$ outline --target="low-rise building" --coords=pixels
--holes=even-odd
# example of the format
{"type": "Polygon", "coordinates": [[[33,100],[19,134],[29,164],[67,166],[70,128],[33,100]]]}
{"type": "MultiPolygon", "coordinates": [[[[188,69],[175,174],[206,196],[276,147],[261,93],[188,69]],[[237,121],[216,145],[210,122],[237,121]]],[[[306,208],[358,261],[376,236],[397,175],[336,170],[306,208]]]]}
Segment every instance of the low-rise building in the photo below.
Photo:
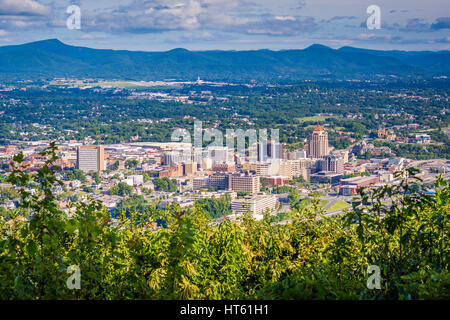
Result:
{"type": "Polygon", "coordinates": [[[193,179],[193,190],[208,189],[210,188],[210,177],[197,177],[193,179]]]}
{"type": "Polygon", "coordinates": [[[314,174],[313,173],[310,177],[310,181],[313,183],[317,183],[334,185],[338,185],[343,175],[337,173],[325,171],[321,171],[321,172],[314,174]]]}
{"type": "Polygon", "coordinates": [[[346,179],[342,179],[340,182],[339,193],[341,195],[351,195],[356,194],[357,190],[362,187],[367,187],[376,184],[380,182],[380,178],[377,176],[364,176],[360,177],[355,177],[346,179]]]}
{"type": "Polygon", "coordinates": [[[278,185],[276,186],[287,184],[289,180],[289,178],[284,176],[270,176],[272,177],[267,177],[265,178],[266,180],[269,185],[278,185]]]}
{"type": "Polygon", "coordinates": [[[260,178],[261,177],[252,175],[244,174],[233,174],[229,176],[229,189],[230,189],[237,192],[247,192],[251,194],[254,194],[260,192],[260,178]]]}
{"type": "Polygon", "coordinates": [[[430,135],[426,134],[416,134],[415,137],[414,142],[418,144],[427,144],[431,142],[431,138],[430,135]]]}
{"type": "Polygon", "coordinates": [[[212,170],[216,172],[232,172],[236,171],[235,164],[233,163],[214,163],[213,167],[212,165],[212,170]]]}
{"type": "Polygon", "coordinates": [[[264,213],[268,210],[270,213],[276,209],[277,200],[275,195],[260,194],[247,197],[240,199],[236,199],[232,202],[231,206],[234,213],[242,214],[248,212],[252,213],[252,215],[260,215],[264,213]]]}

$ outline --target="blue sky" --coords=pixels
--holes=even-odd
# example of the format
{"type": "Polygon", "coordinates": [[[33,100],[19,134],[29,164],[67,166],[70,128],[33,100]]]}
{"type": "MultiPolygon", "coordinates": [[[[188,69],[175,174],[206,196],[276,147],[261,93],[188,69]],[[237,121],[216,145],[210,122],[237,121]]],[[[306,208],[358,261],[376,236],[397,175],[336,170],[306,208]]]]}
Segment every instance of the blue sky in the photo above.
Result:
{"type": "Polygon", "coordinates": [[[316,42],[335,48],[351,46],[375,49],[426,50],[450,50],[450,0],[269,0],[127,0],[123,1],[101,0],[0,0],[0,45],[17,44],[51,38],[57,38],[68,44],[100,48],[158,51],[181,47],[193,50],[210,50],[214,49],[233,50],[270,49],[274,50],[304,48],[316,42]],[[72,4],[78,5],[81,10],[81,30],[69,30],[66,26],[67,17],[66,8],[72,4]],[[381,10],[381,29],[369,30],[366,25],[367,16],[366,10],[369,5],[378,5],[381,10]]]}

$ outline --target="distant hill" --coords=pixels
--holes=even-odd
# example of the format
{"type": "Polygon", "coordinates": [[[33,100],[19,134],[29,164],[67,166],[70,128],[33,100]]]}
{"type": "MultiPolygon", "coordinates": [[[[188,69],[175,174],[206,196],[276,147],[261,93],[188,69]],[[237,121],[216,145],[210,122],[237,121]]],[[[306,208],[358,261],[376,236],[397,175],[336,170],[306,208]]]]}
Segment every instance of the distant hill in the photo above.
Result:
{"type": "Polygon", "coordinates": [[[302,50],[284,50],[278,51],[264,50],[242,51],[191,51],[184,49],[175,49],[164,52],[148,52],[117,50],[101,50],[67,45],[56,39],[50,39],[21,45],[0,47],[0,78],[13,79],[18,78],[23,79],[65,77],[87,77],[113,79],[144,80],[178,79],[193,80],[199,76],[203,79],[214,80],[292,80],[329,78],[334,79],[370,79],[393,75],[398,77],[407,78],[441,76],[450,74],[450,51],[431,52],[381,51],[344,47],[337,50],[321,45],[314,45],[302,50]]]}

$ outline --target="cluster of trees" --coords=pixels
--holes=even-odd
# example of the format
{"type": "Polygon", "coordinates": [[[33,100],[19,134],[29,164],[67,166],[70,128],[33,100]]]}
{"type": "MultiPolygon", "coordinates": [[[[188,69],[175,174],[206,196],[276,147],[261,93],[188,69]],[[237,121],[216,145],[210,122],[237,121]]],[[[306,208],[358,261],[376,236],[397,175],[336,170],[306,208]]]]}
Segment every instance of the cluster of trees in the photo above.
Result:
{"type": "Polygon", "coordinates": [[[127,160],[125,164],[125,168],[130,169],[134,169],[138,166],[139,162],[139,161],[135,159],[130,159],[132,160],[127,160]]]}
{"type": "Polygon", "coordinates": [[[0,191],[0,204],[4,203],[5,201],[10,200],[17,199],[19,196],[18,192],[12,188],[8,187],[4,188],[1,188],[0,191]]]}
{"type": "Polygon", "coordinates": [[[261,177],[260,180],[260,186],[261,184],[260,191],[263,192],[267,192],[269,191],[268,186],[269,185],[266,178],[265,177],[261,177]]]}
{"type": "Polygon", "coordinates": [[[124,182],[121,182],[116,185],[111,187],[109,191],[110,194],[113,195],[128,196],[132,196],[134,191],[132,186],[131,186],[124,182]]]}
{"type": "MultiPolygon", "coordinates": [[[[394,154],[402,157],[416,159],[448,158],[449,158],[450,154],[450,139],[448,143],[438,144],[430,144],[422,145],[424,144],[401,143],[401,144],[388,141],[384,141],[374,140],[373,143],[376,146],[385,146],[390,147],[394,154]]],[[[445,138],[444,141],[448,141],[445,138]]]]}
{"type": "Polygon", "coordinates": [[[351,178],[355,177],[364,176],[362,175],[366,176],[370,176],[371,175],[370,172],[366,171],[362,172],[358,172],[350,174],[343,175],[343,179],[351,178]]]}
{"type": "MultiPolygon", "coordinates": [[[[151,210],[120,215],[119,225],[111,226],[111,216],[100,202],[76,203],[74,214],[69,217],[57,208],[51,189],[59,181],[55,178],[52,163],[56,157],[54,149],[47,152],[49,159],[44,167],[33,175],[19,168],[24,156],[15,156],[16,165],[8,180],[19,187],[31,186],[37,191],[32,194],[22,191],[22,208],[11,213],[11,219],[0,219],[0,299],[450,299],[450,214],[450,183],[440,178],[436,181],[434,194],[422,193],[412,178],[397,185],[367,191],[362,189],[350,212],[343,217],[326,218],[315,206],[293,211],[291,224],[278,225],[267,214],[262,221],[255,221],[248,213],[239,221],[222,223],[218,226],[211,225],[211,219],[199,203],[192,210],[173,207],[165,211],[151,210]],[[368,266],[378,266],[381,271],[381,285],[379,290],[368,289],[368,266]],[[81,287],[71,291],[66,285],[71,272],[70,265],[81,269],[81,287]],[[164,220],[165,227],[153,229],[156,220],[164,220]],[[383,205],[388,198],[394,202],[392,206],[383,205]],[[29,214],[31,219],[18,219],[29,214]]],[[[413,170],[408,171],[411,178],[414,174],[413,170]]]]}
{"type": "Polygon", "coordinates": [[[144,213],[150,209],[154,209],[153,204],[149,203],[145,200],[144,196],[140,195],[136,195],[134,194],[129,197],[130,198],[124,199],[122,199],[118,204],[116,209],[116,213],[126,212],[128,214],[132,212],[140,212],[144,213]]]}
{"type": "Polygon", "coordinates": [[[84,182],[86,181],[86,177],[83,172],[84,171],[77,169],[75,169],[68,173],[68,179],[72,181],[77,180],[81,181],[79,182],[84,182]]]}
{"type": "Polygon", "coordinates": [[[176,180],[174,179],[170,179],[166,177],[160,178],[158,177],[153,179],[153,183],[155,188],[155,190],[159,191],[170,192],[175,192],[179,189],[177,189],[176,180]]]}
{"type": "Polygon", "coordinates": [[[273,189],[272,192],[272,193],[277,194],[281,194],[293,192],[297,192],[299,193],[298,189],[292,186],[286,185],[282,185],[284,186],[279,186],[273,189]]]}
{"type": "Polygon", "coordinates": [[[229,215],[232,213],[231,208],[231,199],[228,194],[222,196],[218,198],[213,197],[211,198],[205,198],[196,200],[197,205],[201,207],[203,211],[207,213],[211,219],[215,219],[219,218],[223,216],[229,215]]]}

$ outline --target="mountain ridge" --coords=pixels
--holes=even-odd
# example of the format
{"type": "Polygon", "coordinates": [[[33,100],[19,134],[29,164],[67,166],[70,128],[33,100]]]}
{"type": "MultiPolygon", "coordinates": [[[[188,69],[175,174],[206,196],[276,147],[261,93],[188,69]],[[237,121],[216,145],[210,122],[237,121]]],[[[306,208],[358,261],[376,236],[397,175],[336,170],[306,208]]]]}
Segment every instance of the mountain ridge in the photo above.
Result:
{"type": "Polygon", "coordinates": [[[18,45],[0,46],[0,78],[30,78],[81,77],[136,80],[159,80],[169,78],[193,80],[199,76],[204,79],[213,80],[295,80],[328,78],[333,79],[369,79],[392,76],[404,78],[443,76],[450,74],[450,51],[408,51],[394,50],[386,51],[347,47],[335,49],[319,44],[314,44],[304,49],[289,49],[274,51],[269,49],[236,51],[218,50],[192,51],[182,48],[156,52],[104,49],[96,49],[66,44],[57,39],[47,39],[18,45]]]}

